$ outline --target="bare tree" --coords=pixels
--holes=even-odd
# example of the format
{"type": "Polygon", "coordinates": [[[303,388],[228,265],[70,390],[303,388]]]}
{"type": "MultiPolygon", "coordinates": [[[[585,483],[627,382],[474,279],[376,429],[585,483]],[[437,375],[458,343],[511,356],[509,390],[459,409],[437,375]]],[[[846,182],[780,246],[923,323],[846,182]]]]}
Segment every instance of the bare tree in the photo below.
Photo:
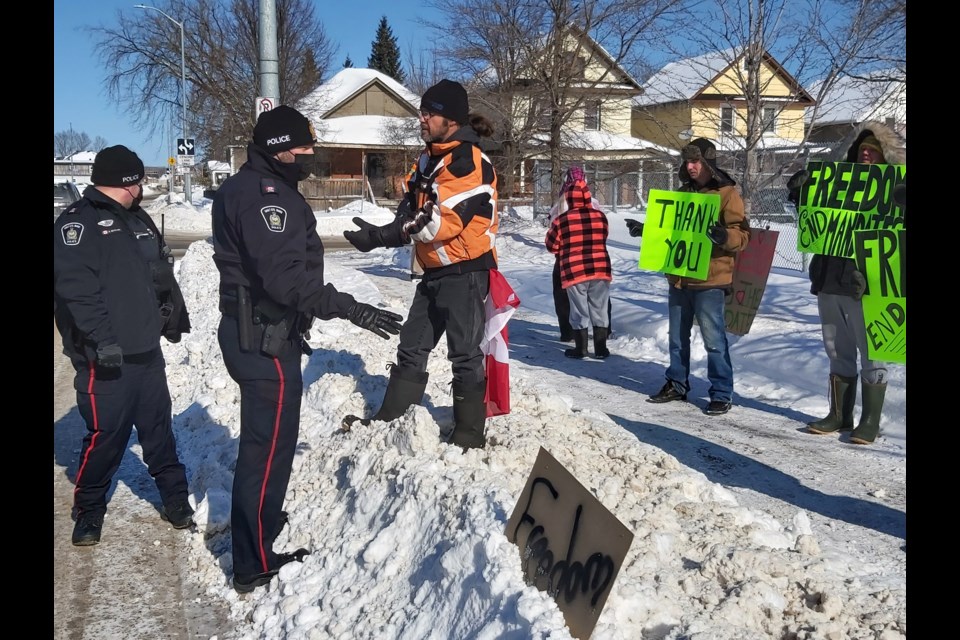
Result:
{"type": "MultiPolygon", "coordinates": [[[[685,75],[695,74],[701,86],[711,86],[719,104],[705,124],[717,131],[732,130],[723,139],[724,147],[735,147],[731,155],[738,165],[732,168],[750,212],[753,193],[779,180],[785,171],[801,167],[808,152],[807,142],[811,127],[823,117],[824,100],[843,77],[905,82],[905,0],[807,0],[801,4],[792,0],[740,0],[736,2],[703,5],[696,38],[672,38],[663,42],[672,59],[682,58],[685,75]],[[781,148],[776,155],[764,148],[765,137],[782,117],[807,119],[802,141],[792,149],[781,148]],[[730,67],[737,86],[725,98],[723,89],[712,84],[720,72],[730,67]],[[769,73],[774,60],[789,79],[786,94],[773,94],[769,89],[782,75],[769,73]],[[721,120],[726,117],[721,105],[730,106],[738,121],[735,125],[721,120]],[[762,166],[763,158],[776,158],[774,166],[762,166]]],[[[658,88],[664,102],[690,98],[681,86],[658,88]]],[[[674,123],[660,122],[661,130],[676,129],[674,123]]]]}
{"type": "Polygon", "coordinates": [[[84,132],[78,132],[72,129],[56,132],[54,135],[54,155],[55,159],[61,159],[82,151],[98,151],[106,145],[102,138],[97,137],[96,144],[92,143],[89,136],[84,132]],[[105,144],[96,146],[102,142],[105,144]]]}
{"type": "Polygon", "coordinates": [[[623,63],[636,54],[642,41],[658,41],[670,23],[685,16],[681,9],[692,3],[679,0],[465,0],[454,5],[437,0],[430,3],[445,20],[428,25],[439,34],[457,33],[457,38],[436,38],[446,67],[460,77],[469,80],[473,99],[491,116],[496,125],[495,139],[503,155],[496,158],[502,181],[501,194],[512,196],[519,168],[527,159],[546,153],[550,159],[553,187],[559,187],[562,166],[570,160],[575,141],[565,134],[568,121],[601,91],[609,91],[609,85],[626,83],[623,63]],[[605,58],[607,71],[598,77],[586,77],[583,70],[598,58],[605,58]],[[591,47],[584,33],[602,46],[602,50],[591,47]]]}
{"type": "MultiPolygon", "coordinates": [[[[259,0],[160,0],[154,5],[183,26],[187,88],[188,131],[208,158],[224,159],[227,147],[248,141],[255,121],[255,98],[261,94],[259,87],[259,0]]],[[[181,64],[180,27],[155,10],[118,9],[116,24],[86,27],[95,40],[107,73],[104,81],[110,97],[118,102],[138,125],[153,133],[176,121],[179,131],[183,105],[181,64]]],[[[294,104],[315,88],[329,67],[335,49],[315,15],[315,4],[307,0],[276,0],[276,6],[280,100],[285,104],[294,104]]]]}

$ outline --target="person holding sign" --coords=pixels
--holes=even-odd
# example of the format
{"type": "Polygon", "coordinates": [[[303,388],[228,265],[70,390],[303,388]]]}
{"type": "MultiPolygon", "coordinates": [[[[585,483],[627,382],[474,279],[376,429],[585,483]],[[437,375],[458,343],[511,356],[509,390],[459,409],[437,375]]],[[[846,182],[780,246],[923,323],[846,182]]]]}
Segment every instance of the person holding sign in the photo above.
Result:
{"type": "MultiPolygon", "coordinates": [[[[811,260],[809,270],[811,293],[817,296],[823,343],[830,365],[828,388],[830,407],[828,416],[807,424],[808,433],[824,434],[853,430],[849,441],[856,444],[871,444],[879,434],[879,425],[886,387],[887,370],[883,362],[869,359],[864,313],[861,301],[866,285],[865,276],[857,270],[853,257],[815,254],[811,260]],[[861,378],[862,396],[862,409],[859,422],[854,429],[854,408],[856,403],[858,371],[861,378]]],[[[864,164],[905,164],[904,143],[893,130],[878,122],[864,122],[857,128],[853,142],[849,147],[841,147],[841,154],[834,160],[864,164]]],[[[811,175],[804,169],[793,175],[787,184],[792,202],[801,204],[801,192],[811,175]]]]}
{"type": "Polygon", "coordinates": [[[588,355],[588,341],[589,329],[592,324],[594,337],[594,356],[601,360],[610,355],[607,345],[610,324],[609,305],[609,286],[612,279],[612,265],[606,246],[609,228],[605,214],[595,206],[582,167],[569,167],[563,187],[557,215],[551,223],[545,238],[545,247],[559,258],[561,285],[568,297],[570,305],[569,321],[572,328],[575,347],[564,351],[567,357],[582,359],[588,355]]]}
{"type": "MultiPolygon", "coordinates": [[[[720,195],[719,218],[705,230],[712,244],[707,277],[702,280],[667,273],[669,291],[668,295],[670,364],[666,372],[666,382],[659,392],[646,400],[655,404],[679,400],[685,401],[689,390],[690,342],[693,320],[697,320],[707,354],[710,401],[704,412],[708,415],[726,414],[732,406],[733,390],[733,370],[725,328],[724,308],[726,296],[730,291],[736,253],[746,249],[750,239],[750,228],[743,201],[732,177],[716,166],[716,146],[706,138],[697,138],[682,149],[679,175],[682,185],[679,191],[720,195]]],[[[640,223],[629,225],[632,235],[643,233],[640,223]]]]}

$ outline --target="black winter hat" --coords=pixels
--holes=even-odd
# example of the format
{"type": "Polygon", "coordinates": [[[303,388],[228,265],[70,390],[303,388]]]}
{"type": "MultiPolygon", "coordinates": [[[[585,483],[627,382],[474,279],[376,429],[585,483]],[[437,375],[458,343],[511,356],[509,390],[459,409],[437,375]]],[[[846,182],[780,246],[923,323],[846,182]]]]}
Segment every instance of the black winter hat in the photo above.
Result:
{"type": "Polygon", "coordinates": [[[144,165],[140,158],[132,151],[122,144],[102,149],[96,154],[92,168],[91,181],[98,186],[121,187],[130,186],[140,183],[145,175],[144,165]]]}
{"type": "Polygon", "coordinates": [[[316,142],[316,134],[311,121],[295,109],[286,105],[280,105],[272,109],[261,113],[254,128],[253,135],[253,140],[255,144],[272,154],[298,147],[311,145],[316,142]]]}
{"type": "Polygon", "coordinates": [[[423,94],[420,107],[421,111],[428,111],[442,116],[463,125],[467,123],[469,118],[469,110],[467,92],[459,82],[443,79],[431,87],[423,94]]]}

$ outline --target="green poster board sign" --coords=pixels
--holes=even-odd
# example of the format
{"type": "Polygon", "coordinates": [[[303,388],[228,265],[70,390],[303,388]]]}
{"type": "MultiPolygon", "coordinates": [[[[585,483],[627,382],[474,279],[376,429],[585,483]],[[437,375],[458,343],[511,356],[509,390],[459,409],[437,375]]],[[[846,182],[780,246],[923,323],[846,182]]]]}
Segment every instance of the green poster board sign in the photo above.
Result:
{"type": "Polygon", "coordinates": [[[867,286],[862,301],[866,331],[869,357],[874,360],[906,364],[906,320],[907,316],[906,293],[906,229],[900,228],[869,231],[859,231],[854,234],[855,256],[858,270],[865,275],[867,286]]]}
{"type": "Polygon", "coordinates": [[[691,192],[679,192],[650,189],[638,265],[642,269],[705,280],[708,275],[712,244],[706,234],[708,227],[719,219],[720,199],[719,194],[702,194],[691,192]]]}
{"type": "Polygon", "coordinates": [[[900,228],[904,223],[904,211],[893,199],[893,189],[905,180],[906,165],[867,164],[846,162],[815,161],[807,163],[806,168],[811,177],[801,190],[798,211],[797,249],[802,252],[852,258],[854,250],[853,235],[854,231],[900,228]]]}

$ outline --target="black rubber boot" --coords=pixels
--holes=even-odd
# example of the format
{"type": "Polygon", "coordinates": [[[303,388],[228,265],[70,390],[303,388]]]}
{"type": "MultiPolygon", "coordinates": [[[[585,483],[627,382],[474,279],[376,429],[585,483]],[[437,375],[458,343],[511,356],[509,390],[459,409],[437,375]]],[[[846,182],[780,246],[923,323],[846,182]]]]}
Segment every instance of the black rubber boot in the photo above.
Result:
{"type": "Polygon", "coordinates": [[[469,384],[453,383],[453,409],[455,425],[451,438],[451,443],[459,446],[464,449],[485,447],[485,435],[486,405],[485,401],[486,381],[477,383],[469,384]]]}
{"type": "Polygon", "coordinates": [[[830,411],[825,418],[808,424],[808,432],[816,434],[824,434],[852,430],[854,426],[853,421],[853,416],[857,392],[856,384],[858,376],[846,377],[835,374],[830,374],[829,381],[830,411]]]}
{"type": "Polygon", "coordinates": [[[410,370],[405,370],[396,366],[392,366],[388,385],[380,408],[374,415],[369,418],[362,419],[354,415],[347,415],[341,424],[344,431],[349,431],[351,426],[357,421],[366,426],[373,420],[382,421],[390,421],[403,415],[410,406],[421,402],[429,377],[429,373],[410,370]]]}
{"type": "Polygon", "coordinates": [[[600,359],[604,359],[608,357],[610,353],[606,345],[609,334],[609,329],[605,327],[594,327],[593,331],[594,353],[594,357],[600,359]]]}
{"type": "Polygon", "coordinates": [[[575,347],[564,351],[564,355],[567,357],[581,359],[589,355],[587,345],[589,337],[588,329],[574,329],[573,334],[575,343],[575,347]]]}
{"type": "Polygon", "coordinates": [[[869,444],[875,441],[879,433],[879,424],[887,386],[888,383],[872,384],[862,381],[862,410],[859,423],[851,434],[850,441],[855,444],[869,444]]]}

